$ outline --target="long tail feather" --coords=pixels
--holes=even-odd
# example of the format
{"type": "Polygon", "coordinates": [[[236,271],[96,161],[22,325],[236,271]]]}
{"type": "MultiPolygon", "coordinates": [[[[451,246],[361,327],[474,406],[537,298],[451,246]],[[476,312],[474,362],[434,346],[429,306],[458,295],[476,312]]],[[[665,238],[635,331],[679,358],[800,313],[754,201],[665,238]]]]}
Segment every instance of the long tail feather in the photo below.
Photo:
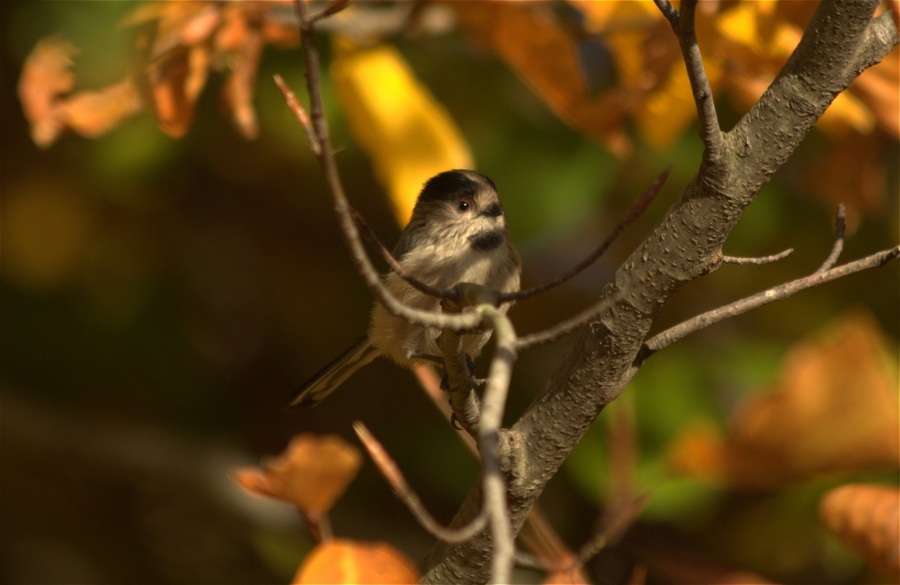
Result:
{"type": "Polygon", "coordinates": [[[302,386],[289,406],[314,406],[336,389],[359,368],[367,364],[377,357],[378,353],[367,337],[364,337],[337,358],[302,386]]]}

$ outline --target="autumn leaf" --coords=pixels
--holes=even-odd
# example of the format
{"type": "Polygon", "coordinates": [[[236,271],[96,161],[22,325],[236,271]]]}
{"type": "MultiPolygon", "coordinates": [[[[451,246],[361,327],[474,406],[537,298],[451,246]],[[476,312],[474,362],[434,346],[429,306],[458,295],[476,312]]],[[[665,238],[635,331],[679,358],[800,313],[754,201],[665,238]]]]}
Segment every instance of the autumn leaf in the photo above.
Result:
{"type": "Polygon", "coordinates": [[[755,395],[739,409],[728,435],[721,441],[712,433],[690,429],[676,441],[669,457],[674,469],[692,475],[721,475],[734,487],[745,489],[769,489],[794,481],[833,471],[896,468],[900,462],[900,416],[898,412],[896,364],[886,358],[885,341],[877,326],[867,314],[853,311],[821,335],[797,344],[786,356],[779,379],[772,390],[755,395]]]}
{"type": "Polygon", "coordinates": [[[335,37],[332,73],[337,92],[354,136],[371,159],[378,177],[388,188],[398,223],[405,224],[408,220],[417,195],[426,180],[437,173],[454,168],[471,168],[473,163],[469,148],[449,114],[418,80],[404,59],[395,48],[385,45],[364,48],[355,46],[347,39],[335,37]]]}
{"type": "Polygon", "coordinates": [[[420,575],[414,564],[404,555],[388,544],[378,542],[372,543],[338,539],[333,539],[318,545],[305,560],[292,581],[293,585],[328,583],[385,584],[402,584],[419,583],[420,575]]]}
{"type": "Polygon", "coordinates": [[[130,78],[98,91],[90,92],[81,92],[66,100],[63,105],[63,118],[68,126],[83,136],[95,138],[118,126],[122,120],[133,115],[142,109],[142,103],[139,93],[130,78]]]}
{"type": "Polygon", "coordinates": [[[823,498],[820,505],[820,514],[827,527],[846,544],[865,558],[874,568],[893,576],[894,582],[900,582],[900,490],[893,486],[883,486],[859,484],[849,484],[829,491],[823,498]]]}
{"type": "Polygon", "coordinates": [[[329,510],[355,476],[361,463],[361,455],[357,449],[336,436],[317,437],[309,434],[302,434],[292,440],[285,453],[265,463],[261,469],[255,468],[238,469],[234,474],[235,481],[248,492],[256,495],[278,499],[292,503],[306,514],[318,515],[329,510]]]}
{"type": "Polygon", "coordinates": [[[596,97],[591,89],[582,66],[578,45],[563,25],[547,15],[543,4],[527,2],[450,2],[462,25],[476,42],[486,44],[510,64],[515,72],[522,77],[560,118],[574,128],[595,138],[620,157],[624,157],[630,150],[630,144],[623,132],[623,123],[629,100],[628,93],[615,88],[596,97]]]}
{"type": "Polygon", "coordinates": [[[36,45],[24,63],[18,86],[18,94],[25,115],[31,126],[32,140],[41,147],[47,147],[55,141],[64,126],[59,105],[60,96],[70,91],[74,87],[75,77],[70,69],[73,63],[72,58],[76,51],[74,45],[58,37],[50,37],[42,40],[36,45]]]}

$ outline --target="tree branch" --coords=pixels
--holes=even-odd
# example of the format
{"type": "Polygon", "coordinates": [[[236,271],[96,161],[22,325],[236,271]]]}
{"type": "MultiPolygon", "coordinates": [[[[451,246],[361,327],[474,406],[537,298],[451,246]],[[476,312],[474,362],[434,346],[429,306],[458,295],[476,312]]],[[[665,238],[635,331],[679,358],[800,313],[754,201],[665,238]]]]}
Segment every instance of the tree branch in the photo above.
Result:
{"type": "Polygon", "coordinates": [[[823,270],[819,269],[807,276],[769,289],[727,305],[701,314],[655,335],[644,344],[635,361],[635,369],[639,368],[645,360],[660,350],[690,334],[712,325],[774,302],[783,300],[797,293],[867,269],[880,267],[896,259],[900,254],[900,245],[838,267],[823,270]]]}
{"type": "MultiPolygon", "coordinates": [[[[538,397],[509,430],[501,434],[501,460],[508,462],[507,500],[512,530],[517,531],[549,480],[606,405],[621,393],[635,372],[634,361],[646,335],[663,306],[684,285],[714,269],[721,261],[721,247],[746,208],[777,169],[784,163],[828,105],[864,69],[882,59],[898,40],[890,15],[870,19],[878,0],[822,2],[788,63],[757,104],[742,118],[732,131],[716,136],[711,97],[694,87],[698,110],[703,119],[705,153],[698,173],[685,188],[680,200],[617,271],[613,281],[603,292],[600,299],[616,298],[606,311],[579,330],[571,349],[538,397]]],[[[486,582],[493,545],[491,531],[484,531],[470,541],[454,545],[438,543],[429,556],[425,582],[486,582]]],[[[470,492],[451,525],[463,525],[477,513],[484,489],[479,483],[470,492]]],[[[675,13],[661,0],[664,15],[672,22],[675,13]]],[[[694,65],[700,65],[698,48],[689,58],[694,65]]]]}
{"type": "Polygon", "coordinates": [[[486,511],[483,511],[466,526],[453,530],[445,528],[439,524],[427,510],[419,498],[410,487],[399,468],[381,444],[375,438],[363,423],[358,421],[353,424],[354,430],[382,475],[387,480],[395,494],[407,507],[422,527],[436,538],[446,542],[461,542],[471,538],[486,525],[488,518],[486,511]]]}

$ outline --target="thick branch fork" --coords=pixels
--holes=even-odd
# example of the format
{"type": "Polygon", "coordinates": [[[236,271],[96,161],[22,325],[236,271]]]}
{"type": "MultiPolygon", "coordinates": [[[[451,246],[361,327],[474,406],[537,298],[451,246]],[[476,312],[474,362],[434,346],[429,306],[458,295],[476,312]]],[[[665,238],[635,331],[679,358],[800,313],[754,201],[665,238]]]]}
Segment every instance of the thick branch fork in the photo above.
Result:
{"type": "MultiPolygon", "coordinates": [[[[425,582],[509,582],[515,553],[512,542],[545,486],[604,407],[621,393],[640,365],[641,348],[658,349],[693,330],[715,321],[703,314],[684,329],[645,340],[657,315],[673,294],[689,282],[717,268],[723,261],[722,246],[743,212],[832,101],[861,71],[883,58],[899,40],[890,14],[871,19],[877,0],[822,1],[792,57],[764,95],[730,132],[722,133],[694,31],[696,0],[682,0],[680,13],[666,0],[655,0],[680,42],[698,113],[705,153],[698,173],[685,188],[679,201],[619,269],[595,306],[551,331],[519,339],[509,319],[495,308],[501,298],[462,303],[474,309],[460,313],[416,311],[404,306],[386,290],[361,241],[366,227],[349,204],[340,181],[322,105],[319,56],[314,40],[315,21],[328,15],[308,16],[306,1],[297,0],[310,101],[309,116],[283,83],[279,84],[323,169],[340,228],[357,269],[378,300],[391,312],[417,324],[442,330],[446,336],[445,359],[456,360],[452,337],[490,323],[497,341],[480,410],[457,416],[478,440],[483,472],[448,529],[428,524],[439,540],[429,557],[425,582]],[[513,365],[520,351],[572,331],[577,331],[572,348],[537,399],[508,430],[501,427],[513,365]]],[[[894,260],[900,255],[899,247],[834,268],[838,250],[813,274],[733,304],[715,316],[723,318],[788,296],[800,290],[894,260]]],[[[426,517],[397,469],[369,436],[364,440],[388,478],[417,516],[426,517]]],[[[459,383],[471,394],[471,380],[459,383]]],[[[457,379],[463,377],[462,368],[452,368],[457,379]]],[[[445,291],[435,291],[444,299],[453,297],[445,291]]],[[[335,12],[347,2],[333,2],[335,12]]]]}

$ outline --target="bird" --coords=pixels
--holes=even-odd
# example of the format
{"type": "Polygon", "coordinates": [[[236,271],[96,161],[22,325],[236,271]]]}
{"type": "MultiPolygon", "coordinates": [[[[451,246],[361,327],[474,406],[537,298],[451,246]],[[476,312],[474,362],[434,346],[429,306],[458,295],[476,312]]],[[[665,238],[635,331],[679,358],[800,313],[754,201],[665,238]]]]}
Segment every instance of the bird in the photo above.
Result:
{"type": "MultiPolygon", "coordinates": [[[[392,253],[405,272],[424,284],[441,289],[449,289],[462,282],[478,284],[501,293],[518,292],[520,285],[521,261],[518,251],[509,239],[506,217],[495,182],[477,171],[455,169],[442,172],[427,180],[418,195],[409,221],[392,253]]],[[[406,368],[411,368],[417,363],[434,362],[441,354],[438,345],[440,330],[411,323],[391,313],[377,300],[372,309],[368,333],[301,387],[290,406],[316,406],[359,369],[381,355],[406,368]]],[[[440,312],[440,299],[422,292],[391,270],[383,278],[386,289],[405,306],[420,310],[440,312]]],[[[463,335],[462,350],[473,359],[478,356],[492,332],[488,329],[463,335]]],[[[510,302],[501,305],[499,309],[505,313],[510,308],[510,302]]]]}

